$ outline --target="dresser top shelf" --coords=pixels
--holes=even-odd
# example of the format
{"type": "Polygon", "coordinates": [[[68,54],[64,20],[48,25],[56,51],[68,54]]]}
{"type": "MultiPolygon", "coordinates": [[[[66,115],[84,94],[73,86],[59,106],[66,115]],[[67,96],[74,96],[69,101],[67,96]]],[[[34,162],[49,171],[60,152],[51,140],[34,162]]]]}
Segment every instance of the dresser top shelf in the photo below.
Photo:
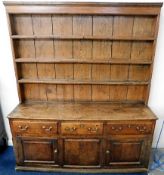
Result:
{"type": "Polygon", "coordinates": [[[31,2],[25,1],[6,1],[2,2],[7,6],[14,5],[41,5],[39,6],[46,5],[77,5],[75,6],[82,5],[87,6],[89,5],[94,6],[92,5],[99,6],[107,6],[105,5],[114,6],[157,6],[161,7],[163,3],[161,2],[154,3],[156,2],[150,3],[151,2],[147,3],[122,3],[118,2],[120,3],[115,2],[117,3],[109,2],[69,2],[63,1],[59,2],[47,1],[35,1],[31,2]]]}
{"type": "Polygon", "coordinates": [[[76,102],[72,103],[64,102],[44,102],[46,103],[40,102],[27,102],[21,104],[17,106],[9,116],[9,118],[26,119],[39,119],[60,120],[148,120],[146,119],[152,120],[156,120],[157,118],[156,117],[150,109],[146,106],[142,104],[128,104],[114,103],[100,102],[95,103],[89,102],[76,102]]]}

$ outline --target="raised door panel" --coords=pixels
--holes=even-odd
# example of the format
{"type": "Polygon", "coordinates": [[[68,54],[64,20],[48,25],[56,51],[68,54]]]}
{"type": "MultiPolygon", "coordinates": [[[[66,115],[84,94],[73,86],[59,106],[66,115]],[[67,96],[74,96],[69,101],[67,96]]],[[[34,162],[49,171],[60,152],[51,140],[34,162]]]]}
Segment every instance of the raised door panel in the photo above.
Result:
{"type": "Polygon", "coordinates": [[[119,167],[129,167],[127,168],[134,167],[144,167],[144,160],[148,150],[147,149],[147,139],[145,138],[141,138],[133,137],[133,138],[121,136],[123,138],[114,137],[107,141],[106,150],[105,149],[106,157],[106,166],[119,167]]]}
{"type": "Polygon", "coordinates": [[[64,152],[63,150],[64,156],[64,166],[67,167],[75,166],[78,167],[99,167],[101,163],[101,141],[98,139],[65,139],[64,142],[64,152]]]}
{"type": "Polygon", "coordinates": [[[54,164],[52,165],[58,164],[58,155],[57,140],[44,139],[30,138],[31,139],[25,138],[17,138],[17,143],[15,143],[19,146],[19,150],[16,151],[20,153],[18,153],[21,157],[19,161],[22,164],[54,164]]]}

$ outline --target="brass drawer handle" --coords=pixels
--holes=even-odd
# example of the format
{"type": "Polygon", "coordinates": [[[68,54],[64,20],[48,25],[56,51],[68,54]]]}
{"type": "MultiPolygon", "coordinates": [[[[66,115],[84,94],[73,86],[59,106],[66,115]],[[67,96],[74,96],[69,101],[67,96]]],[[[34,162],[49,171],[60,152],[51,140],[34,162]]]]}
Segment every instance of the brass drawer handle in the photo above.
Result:
{"type": "Polygon", "coordinates": [[[26,125],[24,127],[20,125],[18,127],[21,131],[25,131],[30,127],[26,125]]]}
{"type": "Polygon", "coordinates": [[[69,131],[70,129],[71,128],[67,127],[66,126],[65,131],[69,131]]]}
{"type": "Polygon", "coordinates": [[[122,126],[116,127],[112,126],[111,129],[116,131],[120,131],[124,128],[122,126]]]}
{"type": "Polygon", "coordinates": [[[98,132],[99,128],[90,128],[89,126],[88,131],[93,132],[98,132]]]}
{"type": "Polygon", "coordinates": [[[52,126],[46,127],[47,126],[42,126],[42,127],[45,131],[50,132],[51,131],[53,127],[52,126]]]}
{"type": "Polygon", "coordinates": [[[138,126],[137,125],[136,130],[140,132],[145,132],[147,128],[144,126],[145,127],[138,126]]]}
{"type": "Polygon", "coordinates": [[[67,127],[66,126],[65,131],[73,132],[77,130],[77,128],[76,127],[72,127],[72,128],[67,127]]]}
{"type": "Polygon", "coordinates": [[[108,150],[106,150],[106,154],[110,154],[110,151],[108,150]]]}

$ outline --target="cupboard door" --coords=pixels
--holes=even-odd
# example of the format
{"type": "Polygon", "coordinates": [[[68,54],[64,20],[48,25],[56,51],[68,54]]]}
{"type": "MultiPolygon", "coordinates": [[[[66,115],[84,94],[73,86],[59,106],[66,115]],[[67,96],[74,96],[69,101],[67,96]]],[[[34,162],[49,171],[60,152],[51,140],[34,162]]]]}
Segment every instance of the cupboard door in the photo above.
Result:
{"type": "Polygon", "coordinates": [[[64,152],[63,150],[64,156],[64,166],[67,167],[75,166],[78,167],[90,167],[88,168],[96,167],[100,167],[101,163],[101,145],[101,140],[97,139],[64,139],[64,152]]]}
{"type": "Polygon", "coordinates": [[[118,167],[143,167],[145,163],[144,160],[147,154],[148,149],[147,148],[148,140],[144,138],[132,138],[124,137],[120,136],[123,138],[114,138],[114,137],[107,141],[105,153],[106,153],[106,164],[107,166],[118,167]]]}
{"type": "Polygon", "coordinates": [[[19,160],[19,164],[55,164],[53,165],[58,164],[58,151],[57,140],[44,139],[30,138],[17,138],[17,147],[19,147],[18,153],[20,156],[19,160]]]}

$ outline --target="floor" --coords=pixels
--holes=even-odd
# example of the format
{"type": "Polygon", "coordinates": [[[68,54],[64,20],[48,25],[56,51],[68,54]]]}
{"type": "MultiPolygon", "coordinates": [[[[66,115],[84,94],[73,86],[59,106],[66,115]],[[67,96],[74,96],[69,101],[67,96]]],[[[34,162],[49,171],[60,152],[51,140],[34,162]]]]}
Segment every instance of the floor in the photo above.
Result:
{"type": "Polygon", "coordinates": [[[164,149],[161,149],[155,150],[153,148],[152,152],[151,159],[149,167],[150,171],[148,174],[149,175],[164,175],[164,149]],[[161,163],[163,163],[163,165],[157,168],[156,167],[155,170],[150,170],[155,168],[153,167],[155,167],[158,165],[153,161],[154,157],[154,152],[156,156],[157,161],[161,155],[162,156],[160,160],[161,163]]]}
{"type": "MultiPolygon", "coordinates": [[[[13,152],[13,148],[12,147],[8,147],[1,155],[0,153],[0,175],[53,175],[83,175],[85,174],[77,173],[50,173],[32,172],[15,172],[14,165],[15,167],[15,160],[13,152]]],[[[154,163],[153,158],[154,152],[155,154],[157,159],[159,154],[159,156],[163,155],[161,159],[161,162],[163,162],[163,166],[162,165],[160,170],[160,168],[156,168],[156,169],[149,172],[148,175],[164,175],[164,149],[159,149],[158,152],[155,150],[152,151],[152,153],[150,165],[150,169],[154,169],[154,166],[158,165],[154,163]],[[163,168],[163,171],[162,169],[163,168]]],[[[147,173],[131,173],[129,174],[125,174],[128,175],[147,175],[147,173]]],[[[126,175],[122,173],[117,173],[115,174],[108,174],[111,175],[126,175]]],[[[103,173],[97,174],[99,173],[93,175],[103,175],[103,173]]],[[[86,173],[85,175],[87,175],[86,173]]],[[[107,175],[106,173],[105,175],[107,175]]]]}

